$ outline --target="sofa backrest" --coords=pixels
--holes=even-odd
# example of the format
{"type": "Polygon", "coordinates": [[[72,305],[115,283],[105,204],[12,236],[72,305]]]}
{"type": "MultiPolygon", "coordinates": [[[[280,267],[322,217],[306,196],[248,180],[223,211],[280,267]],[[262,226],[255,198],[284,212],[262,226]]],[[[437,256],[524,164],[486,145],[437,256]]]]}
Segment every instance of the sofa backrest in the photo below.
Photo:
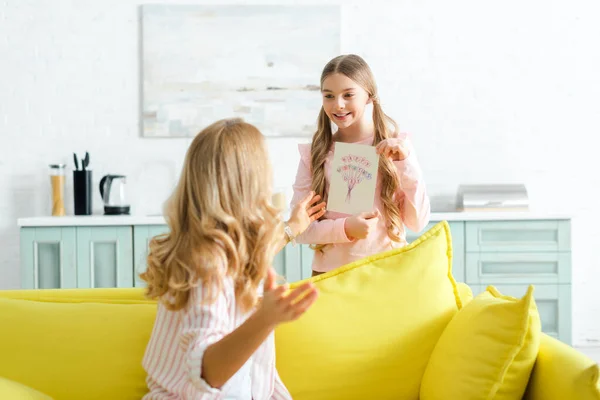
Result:
{"type": "Polygon", "coordinates": [[[142,289],[104,289],[66,290],[0,291],[0,376],[19,382],[61,400],[78,399],[140,399],[147,391],[145,380],[146,375],[141,362],[155,319],[156,303],[145,299],[142,289]]]}

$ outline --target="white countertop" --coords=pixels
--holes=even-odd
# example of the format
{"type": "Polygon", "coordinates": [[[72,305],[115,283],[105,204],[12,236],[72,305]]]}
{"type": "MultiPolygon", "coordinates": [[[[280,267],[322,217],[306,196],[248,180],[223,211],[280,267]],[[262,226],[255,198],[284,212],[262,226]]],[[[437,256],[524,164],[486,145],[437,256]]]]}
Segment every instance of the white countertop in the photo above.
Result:
{"type": "Polygon", "coordinates": [[[65,216],[59,217],[47,216],[20,218],[16,221],[20,227],[36,226],[34,227],[53,226],[112,226],[135,225],[162,225],[167,223],[162,215],[155,215],[151,216],[145,215],[121,215],[115,216],[93,215],[87,216],[65,216]]]}
{"type": "MultiPolygon", "coordinates": [[[[69,216],[57,217],[47,216],[20,218],[17,221],[18,225],[22,227],[67,226],[111,226],[134,225],[162,225],[166,223],[162,215],[134,215],[114,216],[92,215],[90,216],[69,216]]],[[[430,220],[434,222],[445,220],[448,221],[480,221],[535,220],[570,219],[571,216],[564,214],[524,211],[519,212],[511,211],[482,211],[478,212],[432,212],[430,220]]]]}

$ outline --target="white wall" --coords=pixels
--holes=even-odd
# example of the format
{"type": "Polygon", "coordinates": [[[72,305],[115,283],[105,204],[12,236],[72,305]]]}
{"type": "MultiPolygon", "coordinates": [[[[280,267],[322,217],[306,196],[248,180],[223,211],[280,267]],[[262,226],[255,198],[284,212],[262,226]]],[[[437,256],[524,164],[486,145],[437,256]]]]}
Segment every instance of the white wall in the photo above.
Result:
{"type": "MultiPolygon", "coordinates": [[[[579,345],[600,344],[600,256],[598,252],[600,211],[597,205],[600,192],[596,139],[600,131],[600,4],[595,0],[508,0],[501,2],[469,0],[422,0],[346,6],[343,13],[343,52],[355,52],[367,58],[376,74],[385,110],[397,119],[403,129],[413,134],[431,195],[452,198],[460,182],[526,182],[534,209],[573,213],[573,305],[574,342],[579,345]]],[[[19,287],[19,259],[17,217],[49,214],[48,163],[62,162],[72,167],[72,152],[89,150],[96,182],[105,172],[122,173],[129,177],[131,199],[135,213],[156,213],[176,179],[189,139],[143,139],[139,137],[138,0],[53,1],[7,0],[0,5],[0,288],[19,287]]],[[[270,139],[277,186],[290,186],[297,166],[296,139],[270,139]]],[[[93,208],[100,213],[100,197],[96,191],[93,208]]]]}

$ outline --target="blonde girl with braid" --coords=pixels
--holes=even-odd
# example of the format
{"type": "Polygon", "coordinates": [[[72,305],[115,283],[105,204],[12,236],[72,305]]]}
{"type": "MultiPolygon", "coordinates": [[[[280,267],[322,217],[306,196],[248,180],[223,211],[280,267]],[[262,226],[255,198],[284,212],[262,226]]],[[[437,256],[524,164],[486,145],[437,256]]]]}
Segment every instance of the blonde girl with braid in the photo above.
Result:
{"type": "Polygon", "coordinates": [[[405,227],[415,232],[421,231],[430,220],[430,202],[415,151],[406,134],[400,133],[396,122],[384,113],[381,106],[373,73],[368,65],[360,56],[350,54],[336,57],[327,63],[321,74],[322,107],[318,119],[318,127],[311,144],[299,144],[300,160],[294,185],[294,195],[291,202],[292,208],[312,191],[327,201],[330,171],[335,142],[354,143],[375,146],[379,159],[378,176],[373,210],[357,215],[349,215],[328,211],[296,238],[297,243],[311,244],[315,252],[312,266],[313,276],[326,272],[361,258],[406,245],[405,227]]]}

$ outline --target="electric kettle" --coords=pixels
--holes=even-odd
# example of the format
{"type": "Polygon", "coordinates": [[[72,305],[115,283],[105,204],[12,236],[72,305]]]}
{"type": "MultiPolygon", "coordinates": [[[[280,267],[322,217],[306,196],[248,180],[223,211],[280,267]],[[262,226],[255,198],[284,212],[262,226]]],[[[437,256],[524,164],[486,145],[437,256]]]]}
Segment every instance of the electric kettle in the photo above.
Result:
{"type": "Polygon", "coordinates": [[[126,177],[123,175],[113,175],[109,174],[104,176],[100,181],[99,187],[104,206],[104,215],[125,215],[130,213],[130,206],[127,201],[125,188],[126,184],[126,177]]]}

